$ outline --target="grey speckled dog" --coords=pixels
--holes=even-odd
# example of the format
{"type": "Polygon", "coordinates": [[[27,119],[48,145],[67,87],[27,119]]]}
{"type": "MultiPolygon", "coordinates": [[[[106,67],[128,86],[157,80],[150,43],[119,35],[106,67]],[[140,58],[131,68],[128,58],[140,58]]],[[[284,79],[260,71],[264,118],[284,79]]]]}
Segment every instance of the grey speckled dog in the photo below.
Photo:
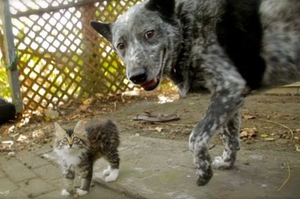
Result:
{"type": "Polygon", "coordinates": [[[160,83],[163,77],[168,77],[179,87],[181,94],[185,95],[190,92],[200,92],[207,89],[212,93],[210,103],[203,117],[191,133],[189,143],[189,147],[193,154],[198,176],[197,184],[201,186],[207,184],[213,175],[211,164],[217,169],[229,169],[235,164],[237,152],[240,148],[239,138],[240,118],[239,110],[243,105],[246,97],[253,90],[268,88],[294,82],[300,80],[300,0],[178,0],[148,0],[134,6],[121,16],[113,23],[91,22],[91,26],[100,34],[110,41],[126,66],[128,78],[148,91],[155,89],[160,83]],[[223,154],[212,161],[208,152],[207,146],[210,139],[220,129],[225,148],[223,154]]]}

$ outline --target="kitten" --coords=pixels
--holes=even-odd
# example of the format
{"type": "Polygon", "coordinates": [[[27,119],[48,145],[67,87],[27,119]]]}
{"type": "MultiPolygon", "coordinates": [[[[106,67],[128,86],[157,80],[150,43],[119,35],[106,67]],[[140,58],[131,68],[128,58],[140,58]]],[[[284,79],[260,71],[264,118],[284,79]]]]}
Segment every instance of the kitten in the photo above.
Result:
{"type": "Polygon", "coordinates": [[[118,147],[120,143],[117,126],[112,120],[107,120],[104,122],[95,124],[86,128],[83,121],[79,121],[73,130],[65,130],[57,123],[55,123],[55,134],[56,136],[54,150],[58,156],[62,167],[65,186],[61,193],[63,195],[70,195],[74,193],[73,187],[74,189],[73,181],[75,177],[75,169],[79,171],[82,179],[81,183],[81,187],[76,190],[76,193],[80,195],[85,195],[89,190],[93,172],[93,165],[95,161],[103,157],[108,161],[109,167],[102,172],[106,176],[105,181],[108,182],[116,180],[119,173],[119,164],[120,160],[118,152],[118,147]]]}

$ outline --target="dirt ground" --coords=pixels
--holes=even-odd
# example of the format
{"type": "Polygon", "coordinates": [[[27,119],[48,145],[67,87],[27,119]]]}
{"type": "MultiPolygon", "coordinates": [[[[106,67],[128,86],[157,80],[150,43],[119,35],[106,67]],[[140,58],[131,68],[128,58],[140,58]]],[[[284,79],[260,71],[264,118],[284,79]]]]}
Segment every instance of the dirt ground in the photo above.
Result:
{"type": "MultiPolygon", "coordinates": [[[[100,120],[107,118],[114,119],[119,125],[121,133],[128,133],[137,136],[145,136],[157,138],[188,141],[189,134],[200,119],[209,103],[209,95],[204,95],[194,94],[184,98],[179,98],[177,94],[171,93],[165,94],[157,93],[147,94],[143,93],[138,96],[118,95],[105,97],[101,96],[97,96],[81,101],[72,101],[64,106],[54,110],[54,117],[45,112],[33,115],[29,113],[24,113],[16,120],[0,126],[0,152],[5,153],[17,150],[33,150],[53,141],[53,122],[55,121],[66,127],[71,127],[75,125],[79,119],[85,120],[88,124],[100,120]],[[177,121],[159,122],[134,121],[133,117],[148,111],[152,114],[171,114],[175,113],[181,118],[177,121]],[[175,100],[172,102],[163,102],[175,100]]],[[[300,105],[300,96],[255,94],[249,97],[242,111],[243,116],[242,121],[241,135],[242,145],[250,149],[259,147],[277,150],[300,151],[300,124],[299,119],[300,105]]],[[[211,148],[216,144],[221,144],[219,137],[215,136],[211,142],[211,148]]]]}
{"type": "MultiPolygon", "coordinates": [[[[299,150],[300,125],[299,121],[300,103],[300,96],[282,95],[273,95],[257,94],[249,97],[242,111],[241,140],[244,147],[253,148],[251,147],[269,148],[273,150],[299,150]]],[[[122,127],[124,132],[135,134],[138,136],[144,136],[167,139],[171,139],[188,141],[190,133],[201,118],[209,103],[210,95],[196,95],[196,94],[185,98],[176,100],[170,103],[159,104],[152,100],[140,102],[111,114],[115,118],[122,127]],[[170,114],[175,113],[180,116],[180,120],[160,123],[155,122],[135,121],[132,120],[133,117],[144,112],[150,112],[153,114],[170,114]]],[[[211,142],[211,148],[216,144],[221,144],[220,136],[215,136],[211,142]]]]}

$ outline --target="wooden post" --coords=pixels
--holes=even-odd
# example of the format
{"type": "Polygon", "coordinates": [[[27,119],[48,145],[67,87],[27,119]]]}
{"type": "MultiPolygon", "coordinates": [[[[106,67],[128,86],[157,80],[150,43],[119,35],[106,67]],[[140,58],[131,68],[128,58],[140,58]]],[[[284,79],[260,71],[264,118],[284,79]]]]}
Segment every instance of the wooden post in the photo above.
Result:
{"type": "Polygon", "coordinates": [[[5,62],[8,69],[7,68],[7,73],[11,90],[11,95],[13,104],[15,105],[16,109],[17,112],[21,112],[23,110],[22,99],[20,90],[19,75],[17,67],[18,58],[17,57],[16,50],[14,44],[14,38],[12,30],[11,13],[10,14],[9,1],[7,0],[1,0],[0,3],[1,14],[1,18],[3,23],[5,50],[5,62]]]}

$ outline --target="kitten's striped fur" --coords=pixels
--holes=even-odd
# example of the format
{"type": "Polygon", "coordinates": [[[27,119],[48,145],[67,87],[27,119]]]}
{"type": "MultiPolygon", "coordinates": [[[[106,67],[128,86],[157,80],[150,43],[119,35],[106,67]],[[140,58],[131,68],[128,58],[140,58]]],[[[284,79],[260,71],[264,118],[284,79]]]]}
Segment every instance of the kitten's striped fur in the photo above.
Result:
{"type": "Polygon", "coordinates": [[[120,142],[117,125],[112,120],[107,120],[104,122],[95,124],[85,128],[84,121],[79,121],[73,130],[71,129],[65,130],[57,123],[55,123],[55,133],[56,137],[55,142],[55,151],[59,157],[60,163],[62,167],[64,180],[64,187],[62,191],[62,195],[70,195],[74,193],[74,187],[73,183],[75,176],[75,171],[77,169],[82,179],[81,187],[75,191],[80,195],[85,195],[89,190],[93,172],[93,165],[95,161],[103,157],[108,161],[109,165],[108,169],[104,170],[103,174],[108,176],[104,179],[108,182],[116,180],[119,172],[119,164],[120,160],[118,152],[118,147],[120,142]]]}

